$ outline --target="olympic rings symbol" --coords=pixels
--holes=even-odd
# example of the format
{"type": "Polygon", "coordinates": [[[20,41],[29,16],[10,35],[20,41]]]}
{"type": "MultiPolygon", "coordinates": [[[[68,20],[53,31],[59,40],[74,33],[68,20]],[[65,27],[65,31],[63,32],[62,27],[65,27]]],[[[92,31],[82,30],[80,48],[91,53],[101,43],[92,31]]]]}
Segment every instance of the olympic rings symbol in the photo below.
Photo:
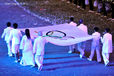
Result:
{"type": "Polygon", "coordinates": [[[58,38],[62,38],[66,36],[66,33],[62,32],[63,31],[54,30],[52,31],[48,31],[46,34],[46,36],[58,38]],[[53,32],[57,32],[63,34],[63,36],[51,36],[55,33],[53,32]]]}
{"type": "MultiPolygon", "coordinates": [[[[64,40],[66,40],[70,38],[73,39],[75,39],[75,37],[71,36],[66,36],[66,33],[63,32],[58,30],[51,30],[53,31],[49,31],[45,34],[47,35],[42,37],[44,37],[48,36],[49,37],[58,38],[64,40]],[[55,36],[54,33],[57,33],[55,36]],[[59,35],[59,36],[58,37],[58,35],[59,35]],[[61,37],[61,35],[62,35],[62,36],[61,37]]],[[[38,33],[36,30],[35,33],[38,33]]]]}

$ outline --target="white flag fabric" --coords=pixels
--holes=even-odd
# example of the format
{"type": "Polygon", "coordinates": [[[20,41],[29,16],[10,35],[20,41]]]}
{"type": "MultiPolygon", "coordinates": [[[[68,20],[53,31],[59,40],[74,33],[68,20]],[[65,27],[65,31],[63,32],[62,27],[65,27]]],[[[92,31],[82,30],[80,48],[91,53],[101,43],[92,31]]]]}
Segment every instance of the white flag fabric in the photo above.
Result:
{"type": "MultiPolygon", "coordinates": [[[[28,28],[30,31],[31,37],[34,38],[38,36],[37,32],[40,31],[44,32],[43,33],[43,36],[46,37],[46,40],[51,43],[59,46],[67,46],[75,44],[88,40],[92,39],[94,37],[91,35],[89,35],[76,27],[77,26],[68,25],[70,24],[66,23],[64,24],[54,25],[42,27],[28,28]],[[48,35],[50,36],[46,36],[46,34],[48,35]]],[[[22,28],[24,29],[19,29],[24,32],[26,28],[22,28]]]]}

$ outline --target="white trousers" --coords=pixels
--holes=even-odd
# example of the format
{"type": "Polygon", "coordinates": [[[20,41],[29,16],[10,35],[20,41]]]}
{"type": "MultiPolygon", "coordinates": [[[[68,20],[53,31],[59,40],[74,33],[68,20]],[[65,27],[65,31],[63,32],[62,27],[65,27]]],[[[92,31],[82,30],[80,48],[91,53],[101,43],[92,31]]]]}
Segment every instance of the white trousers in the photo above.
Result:
{"type": "Polygon", "coordinates": [[[79,54],[83,56],[84,54],[85,46],[85,42],[80,42],[82,43],[78,43],[77,45],[78,51],[81,53],[79,54]]]}
{"type": "Polygon", "coordinates": [[[101,58],[100,53],[99,46],[97,47],[98,46],[94,47],[91,47],[91,53],[89,57],[91,59],[93,59],[94,53],[96,50],[97,58],[97,62],[101,62],[101,58]]]}
{"type": "Polygon", "coordinates": [[[12,44],[12,53],[17,54],[19,51],[19,44],[12,44]]]}
{"type": "Polygon", "coordinates": [[[12,56],[11,45],[10,41],[8,44],[7,42],[8,54],[10,56],[12,56]]]}
{"type": "Polygon", "coordinates": [[[19,44],[12,44],[12,53],[13,53],[15,57],[15,61],[19,61],[19,44]]]}
{"type": "Polygon", "coordinates": [[[41,55],[35,55],[35,61],[38,67],[38,68],[43,65],[43,57],[45,56],[41,55]]]}
{"type": "Polygon", "coordinates": [[[69,51],[72,51],[73,52],[75,48],[75,45],[70,45],[69,47],[69,51]]]}
{"type": "Polygon", "coordinates": [[[111,53],[103,53],[102,51],[103,61],[104,59],[104,64],[107,64],[109,61],[109,54],[111,53]]]}

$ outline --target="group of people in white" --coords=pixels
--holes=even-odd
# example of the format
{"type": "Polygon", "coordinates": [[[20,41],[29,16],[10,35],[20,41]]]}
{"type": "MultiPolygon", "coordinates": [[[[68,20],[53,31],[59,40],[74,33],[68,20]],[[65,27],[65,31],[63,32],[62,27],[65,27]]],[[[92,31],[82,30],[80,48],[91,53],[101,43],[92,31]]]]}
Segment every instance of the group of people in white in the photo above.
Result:
{"type": "Polygon", "coordinates": [[[9,56],[13,56],[14,54],[16,64],[17,62],[21,62],[19,63],[23,66],[31,65],[33,68],[35,65],[35,61],[38,67],[38,70],[41,70],[43,65],[44,48],[45,43],[47,42],[45,38],[41,36],[43,35],[41,30],[40,32],[39,30],[38,34],[38,36],[36,39],[35,37],[34,44],[33,46],[32,43],[33,39],[31,38],[29,29],[25,29],[25,35],[23,35],[23,38],[21,33],[20,30],[16,29],[18,28],[18,24],[16,23],[13,24],[13,28],[12,29],[11,24],[9,21],[7,24],[7,28],[5,28],[3,33],[1,37],[4,38],[5,36],[5,40],[7,44],[8,50],[8,54],[9,56]],[[22,49],[22,57],[20,61],[19,54],[19,49],[22,49]],[[21,38],[22,36],[22,40],[21,38]],[[34,56],[35,54],[35,58],[34,56]]]}
{"type": "MultiPolygon", "coordinates": [[[[18,28],[18,24],[16,23],[13,24],[13,28],[12,29],[11,24],[9,21],[7,24],[7,28],[5,28],[3,33],[1,37],[1,38],[5,38],[5,40],[7,44],[8,50],[8,54],[9,56],[13,56],[15,57],[15,61],[16,63],[19,62],[22,66],[31,65],[33,67],[35,66],[35,62],[37,64],[38,68],[38,70],[41,70],[43,65],[44,49],[45,43],[49,42],[44,38],[46,37],[43,37],[42,31],[39,31],[38,33],[38,37],[35,38],[35,40],[32,39],[30,33],[29,29],[25,29],[25,35],[21,36],[23,35],[21,33],[19,29],[16,28],[18,28]],[[22,49],[22,57],[20,61],[19,54],[19,49],[22,49]],[[32,42],[34,42],[33,46],[32,43],[32,42]],[[22,37],[22,40],[21,38],[22,37]]],[[[102,49],[102,54],[105,66],[107,66],[109,63],[109,56],[111,52],[112,54],[112,35],[108,32],[110,32],[110,29],[108,28],[105,29],[105,32],[102,38],[99,32],[99,28],[97,27],[94,28],[94,33],[91,35],[95,37],[93,38],[91,48],[91,53],[88,59],[90,61],[92,61],[94,54],[95,49],[96,51],[97,57],[97,61],[100,62],[101,62],[100,47],[100,39],[102,43],[103,44],[102,49]]],[[[72,17],[70,18],[70,22],[69,24],[77,27],[83,31],[87,33],[88,33],[88,27],[83,24],[83,20],[81,18],[78,25],[74,22],[74,18],[72,17]]],[[[84,57],[85,43],[86,42],[82,42],[77,44],[78,49],[77,49],[80,53],[80,58],[83,58],[84,57]]],[[[72,53],[74,51],[75,47],[75,45],[71,45],[70,47],[69,45],[69,49],[68,53],[72,53]]]]}
{"type": "MultiPolygon", "coordinates": [[[[94,54],[95,50],[96,52],[97,58],[97,62],[101,62],[100,47],[100,42],[103,44],[102,49],[102,55],[104,62],[105,66],[108,66],[109,65],[109,61],[110,53],[112,53],[112,36],[110,32],[110,29],[108,28],[105,29],[103,37],[101,37],[101,34],[99,32],[99,28],[98,27],[94,27],[94,33],[92,35],[93,37],[91,45],[91,53],[89,57],[90,58],[86,58],[90,61],[92,61],[94,54]]],[[[77,24],[74,22],[74,18],[72,16],[70,19],[70,23],[68,24],[75,26],[83,31],[88,34],[88,30],[87,26],[83,24],[83,20],[81,19],[79,20],[79,24],[77,24]]],[[[78,43],[77,45],[77,49],[80,53],[80,58],[83,58],[84,57],[84,53],[86,52],[84,52],[86,45],[85,46],[86,41],[84,42],[78,43]]],[[[69,45],[69,49],[68,53],[73,53],[75,49],[75,45],[71,45],[70,47],[69,45]]]]}

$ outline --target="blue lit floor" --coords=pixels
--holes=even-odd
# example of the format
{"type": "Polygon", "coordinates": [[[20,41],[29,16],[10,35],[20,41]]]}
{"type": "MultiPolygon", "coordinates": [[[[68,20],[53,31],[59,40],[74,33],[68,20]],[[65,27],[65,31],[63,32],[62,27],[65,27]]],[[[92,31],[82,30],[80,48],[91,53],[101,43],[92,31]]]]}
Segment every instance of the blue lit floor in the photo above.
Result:
{"type": "Polygon", "coordinates": [[[79,54],[76,53],[72,54],[67,54],[68,47],[64,47],[56,46],[51,44],[47,44],[45,50],[44,65],[42,70],[40,73],[37,69],[37,67],[31,68],[33,67],[27,66],[22,66],[18,63],[16,63],[14,62],[14,58],[12,57],[8,57],[7,55],[7,51],[6,47],[5,42],[2,41],[4,40],[0,40],[2,44],[0,44],[0,76],[13,76],[11,75],[20,76],[37,76],[35,75],[44,76],[101,76],[99,75],[108,76],[113,76],[114,72],[114,67],[112,62],[111,61],[111,66],[105,67],[103,63],[98,63],[95,61],[91,61],[93,62],[88,61],[86,58],[82,59],[79,58],[79,54]]]}
{"type": "MultiPolygon", "coordinates": [[[[113,76],[114,74],[114,63],[113,65],[114,59],[114,54],[111,55],[111,66],[107,67],[105,67],[103,63],[98,63],[95,61],[89,62],[86,58],[80,59],[78,53],[70,54],[66,53],[68,52],[68,47],[54,46],[56,45],[50,44],[51,43],[46,44],[44,60],[44,65],[42,71],[37,71],[37,67],[33,68],[29,66],[23,67],[25,66],[22,66],[18,63],[14,63],[14,58],[11,57],[11,58],[7,56],[7,48],[5,42],[0,38],[0,76],[102,76],[113,76]]],[[[1,5],[5,3],[4,1],[12,3],[12,1],[10,0],[0,0],[0,36],[3,31],[4,27],[5,29],[5,24],[8,20],[9,21],[13,23],[16,22],[18,23],[20,28],[25,27],[34,27],[38,26],[36,25],[33,26],[34,23],[37,23],[39,27],[40,26],[52,25],[49,23],[44,21],[30,15],[25,12],[20,8],[18,6],[10,5],[1,5]]],[[[89,45],[88,46],[86,50],[86,56],[88,56],[90,52],[89,45]]]]}

